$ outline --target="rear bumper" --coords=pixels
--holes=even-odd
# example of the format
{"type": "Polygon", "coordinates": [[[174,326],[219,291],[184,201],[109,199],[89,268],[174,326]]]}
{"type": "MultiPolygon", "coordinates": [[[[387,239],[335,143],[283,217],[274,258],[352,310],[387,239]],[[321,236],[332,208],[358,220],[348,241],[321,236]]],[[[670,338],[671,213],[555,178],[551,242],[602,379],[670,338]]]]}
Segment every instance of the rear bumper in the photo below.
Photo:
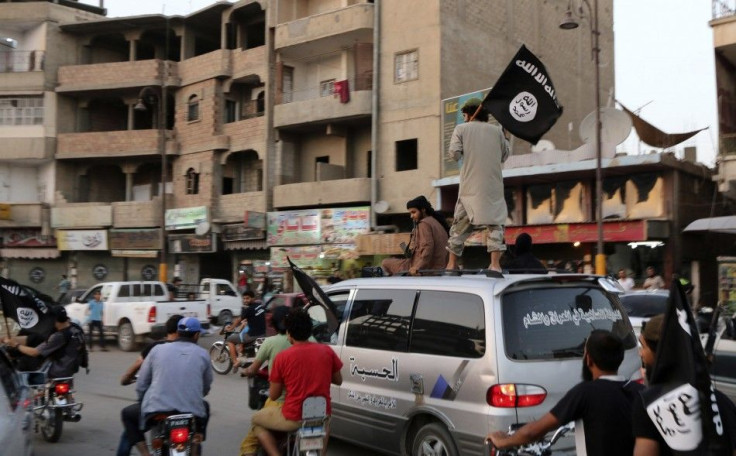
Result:
{"type": "MultiPolygon", "coordinates": [[[[150,338],[157,340],[162,339],[166,337],[166,325],[162,323],[158,323],[151,326],[150,334],[150,338]]],[[[210,325],[209,321],[205,322],[200,320],[201,325],[203,329],[209,329],[210,325]]]]}

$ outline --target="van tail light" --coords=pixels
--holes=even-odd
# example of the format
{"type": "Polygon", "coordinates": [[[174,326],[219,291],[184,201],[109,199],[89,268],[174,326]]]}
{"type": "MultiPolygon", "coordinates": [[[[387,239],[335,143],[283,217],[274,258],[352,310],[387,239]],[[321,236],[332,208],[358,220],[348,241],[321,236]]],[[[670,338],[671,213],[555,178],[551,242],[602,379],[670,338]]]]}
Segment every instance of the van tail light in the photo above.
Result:
{"type": "Polygon", "coordinates": [[[173,444],[181,444],[187,442],[189,438],[189,429],[185,427],[180,428],[175,428],[170,431],[170,442],[173,444]]]}
{"type": "Polygon", "coordinates": [[[64,395],[68,394],[70,389],[70,385],[67,383],[57,383],[55,386],[55,394],[58,395],[64,395]]]}
{"type": "Polygon", "coordinates": [[[211,317],[211,304],[208,303],[207,305],[207,309],[206,311],[207,313],[207,317],[211,317]]]}
{"type": "Polygon", "coordinates": [[[544,402],[547,394],[545,389],[539,386],[523,384],[497,384],[490,387],[487,392],[486,399],[488,404],[495,407],[503,408],[530,407],[538,405],[544,402]]]}
{"type": "Polygon", "coordinates": [[[156,307],[155,305],[150,307],[148,314],[148,322],[151,323],[155,323],[156,321],[156,307]]]}

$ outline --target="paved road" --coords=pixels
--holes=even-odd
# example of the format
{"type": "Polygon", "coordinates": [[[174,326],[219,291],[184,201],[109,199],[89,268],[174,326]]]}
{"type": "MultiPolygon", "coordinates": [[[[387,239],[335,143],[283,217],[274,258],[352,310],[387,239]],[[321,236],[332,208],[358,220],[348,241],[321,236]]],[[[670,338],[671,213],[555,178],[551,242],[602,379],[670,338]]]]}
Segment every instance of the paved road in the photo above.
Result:
{"type": "MultiPolygon", "coordinates": [[[[79,423],[65,423],[60,441],[54,444],[46,443],[38,433],[33,438],[36,456],[87,456],[114,455],[122,428],[119,417],[122,408],[134,401],[135,395],[134,386],[119,386],[119,376],[136,358],[139,354],[122,352],[112,347],[109,352],[92,351],[90,360],[91,370],[89,376],[81,372],[75,376],[76,400],[83,402],[82,419],[79,423]]],[[[247,405],[247,385],[245,380],[237,375],[215,375],[212,391],[207,398],[211,405],[211,418],[208,430],[208,438],[204,445],[204,455],[237,456],[240,442],[247,432],[252,412],[247,405]]],[[[332,439],[328,450],[329,456],[368,456],[375,453],[332,439]]],[[[207,348],[216,336],[205,336],[199,343],[207,348]]]]}

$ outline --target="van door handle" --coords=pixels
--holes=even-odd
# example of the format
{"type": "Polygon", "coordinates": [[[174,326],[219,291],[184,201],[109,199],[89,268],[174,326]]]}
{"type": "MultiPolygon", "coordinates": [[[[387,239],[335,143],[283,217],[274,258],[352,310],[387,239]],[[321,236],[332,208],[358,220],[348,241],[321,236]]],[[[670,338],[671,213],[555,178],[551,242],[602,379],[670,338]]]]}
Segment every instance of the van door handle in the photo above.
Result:
{"type": "Polygon", "coordinates": [[[423,395],[424,393],[423,376],[420,374],[411,374],[410,376],[411,392],[415,394],[423,395]]]}

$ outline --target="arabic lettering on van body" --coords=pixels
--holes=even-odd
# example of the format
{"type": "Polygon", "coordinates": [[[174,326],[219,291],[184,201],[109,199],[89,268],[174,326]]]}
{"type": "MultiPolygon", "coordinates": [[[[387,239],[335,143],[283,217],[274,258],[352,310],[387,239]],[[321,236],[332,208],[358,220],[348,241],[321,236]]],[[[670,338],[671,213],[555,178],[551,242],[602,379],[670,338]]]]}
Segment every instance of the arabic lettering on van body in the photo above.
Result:
{"type": "Polygon", "coordinates": [[[398,382],[399,378],[398,363],[398,358],[392,358],[392,367],[390,368],[382,367],[384,368],[369,368],[361,367],[356,363],[354,355],[349,358],[350,362],[350,372],[351,376],[356,376],[360,377],[362,381],[365,381],[367,377],[389,380],[390,381],[398,382]]]}
{"type": "Polygon", "coordinates": [[[369,393],[364,394],[353,390],[349,390],[347,397],[352,400],[363,406],[370,406],[378,408],[391,409],[397,409],[397,399],[395,398],[371,394],[369,393]]]}
{"type": "Polygon", "coordinates": [[[579,327],[581,322],[591,323],[593,321],[600,321],[604,320],[613,321],[623,320],[620,310],[606,309],[593,309],[589,311],[583,311],[578,309],[568,310],[570,309],[559,312],[558,311],[538,312],[529,312],[523,318],[523,323],[525,328],[531,326],[542,325],[547,326],[564,325],[567,323],[572,323],[579,327]]]}

